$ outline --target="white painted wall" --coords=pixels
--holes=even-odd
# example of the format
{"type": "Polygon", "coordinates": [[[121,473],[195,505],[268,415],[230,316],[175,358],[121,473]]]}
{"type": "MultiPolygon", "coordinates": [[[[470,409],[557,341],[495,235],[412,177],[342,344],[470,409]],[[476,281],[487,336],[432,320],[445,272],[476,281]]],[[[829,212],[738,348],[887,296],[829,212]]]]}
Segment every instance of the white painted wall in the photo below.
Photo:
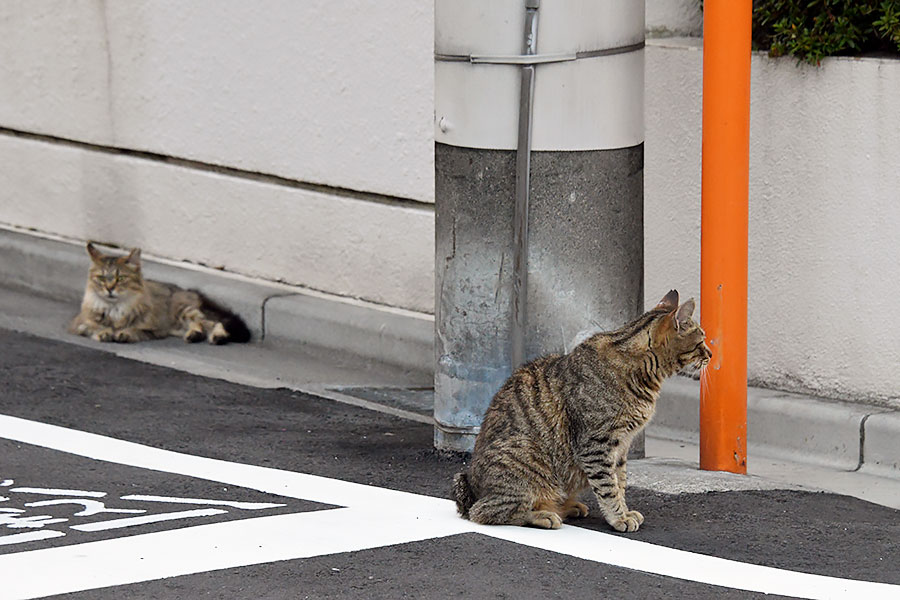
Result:
{"type": "MultiPolygon", "coordinates": [[[[807,391],[836,398],[881,400],[900,406],[900,314],[896,307],[900,292],[900,251],[896,240],[900,227],[900,98],[900,60],[828,58],[819,69],[757,54],[752,62],[750,174],[749,321],[748,366],[751,381],[779,388],[807,391]]],[[[677,285],[683,294],[699,294],[700,166],[702,55],[698,40],[657,40],[647,50],[645,205],[645,282],[649,304],[657,292],[677,285]]]]}
{"type": "Polygon", "coordinates": [[[155,0],[151,2],[119,2],[100,0],[4,0],[0,10],[0,125],[100,144],[149,151],[288,177],[302,181],[433,202],[433,10],[430,2],[415,0],[302,0],[273,0],[263,3],[234,0],[155,0]]]}

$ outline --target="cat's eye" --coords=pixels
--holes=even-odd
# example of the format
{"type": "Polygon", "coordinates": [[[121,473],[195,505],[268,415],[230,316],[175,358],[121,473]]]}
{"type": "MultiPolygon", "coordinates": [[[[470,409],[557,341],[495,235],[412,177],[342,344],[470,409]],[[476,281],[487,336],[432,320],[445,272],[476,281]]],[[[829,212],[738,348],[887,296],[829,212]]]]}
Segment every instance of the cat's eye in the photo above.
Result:
{"type": "Polygon", "coordinates": [[[122,278],[116,274],[98,274],[93,278],[99,283],[116,283],[120,282],[122,278]]]}

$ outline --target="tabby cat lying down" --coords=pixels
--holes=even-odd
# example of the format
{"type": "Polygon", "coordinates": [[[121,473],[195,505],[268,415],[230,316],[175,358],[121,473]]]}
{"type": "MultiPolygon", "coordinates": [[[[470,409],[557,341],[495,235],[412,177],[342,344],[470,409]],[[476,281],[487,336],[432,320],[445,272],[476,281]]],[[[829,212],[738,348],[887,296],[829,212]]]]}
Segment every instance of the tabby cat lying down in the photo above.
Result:
{"type": "Polygon", "coordinates": [[[692,298],[679,307],[678,293],[673,289],[651,310],[617,331],[593,335],[567,354],[542,357],[518,369],[493,397],[477,437],[469,471],[455,475],[453,491],[459,513],[474,522],[485,524],[529,525],[556,530],[567,517],[587,517],[588,507],[577,500],[581,491],[590,486],[606,521],[617,531],[635,532],[644,520],[640,512],[628,509],[625,499],[627,453],[633,437],[651,420],[663,380],[690,364],[704,368],[711,356],[703,330],[691,319],[695,304],[692,298]]]}
{"type": "Polygon", "coordinates": [[[245,324],[239,317],[196,291],[181,289],[173,285],[142,279],[140,249],[135,248],[126,256],[105,255],[88,242],[87,251],[92,261],[80,312],[70,323],[68,332],[92,338],[97,341],[129,343],[172,336],[180,336],[187,342],[196,342],[205,339],[212,344],[250,341],[250,333],[245,324]]]}

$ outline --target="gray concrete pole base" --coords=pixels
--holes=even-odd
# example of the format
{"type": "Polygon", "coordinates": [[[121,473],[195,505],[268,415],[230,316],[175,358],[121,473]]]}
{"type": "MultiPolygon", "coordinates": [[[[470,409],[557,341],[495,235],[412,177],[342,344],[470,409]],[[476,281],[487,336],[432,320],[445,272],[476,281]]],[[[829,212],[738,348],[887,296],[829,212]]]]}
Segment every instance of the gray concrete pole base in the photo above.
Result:
{"type": "MultiPolygon", "coordinates": [[[[526,359],[567,351],[580,331],[616,329],[643,310],[643,145],[616,150],[532,152],[529,226],[526,359]]],[[[461,148],[438,143],[435,148],[436,190],[435,422],[435,441],[437,449],[471,450],[481,419],[494,394],[511,373],[510,352],[512,297],[513,218],[515,191],[515,151],[461,148]]],[[[643,438],[634,442],[633,450],[643,453],[643,438]]]]}
{"type": "Polygon", "coordinates": [[[435,448],[443,451],[460,452],[472,452],[474,448],[475,440],[477,436],[477,428],[460,428],[450,427],[436,422],[434,428],[434,444],[435,448]]]}

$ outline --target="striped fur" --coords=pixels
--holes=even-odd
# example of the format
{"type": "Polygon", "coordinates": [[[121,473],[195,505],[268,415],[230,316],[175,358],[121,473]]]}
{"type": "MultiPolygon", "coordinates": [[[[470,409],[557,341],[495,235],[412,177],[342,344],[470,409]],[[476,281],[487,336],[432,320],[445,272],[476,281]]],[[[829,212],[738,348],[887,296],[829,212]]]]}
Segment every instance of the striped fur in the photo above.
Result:
{"type": "Polygon", "coordinates": [[[139,249],[134,249],[126,256],[119,257],[103,254],[88,242],[87,250],[92,260],[80,312],[70,323],[69,332],[103,342],[131,343],[170,336],[180,336],[187,342],[197,342],[205,339],[212,344],[250,341],[250,333],[243,321],[236,315],[193,290],[184,290],[176,286],[144,279],[142,275],[139,249]]]}
{"type": "Polygon", "coordinates": [[[497,392],[484,416],[468,472],[455,475],[453,491],[460,515],[481,524],[529,525],[546,528],[558,528],[566,517],[587,516],[587,507],[577,500],[580,493],[588,487],[593,491],[605,520],[617,531],[636,531],[644,517],[625,505],[626,454],[634,436],[651,420],[662,381],[688,365],[706,366],[711,356],[703,330],[691,319],[695,301],[689,300],[679,307],[677,290],[670,291],[656,307],[615,332],[594,334],[567,354],[542,357],[518,369],[497,392]]]}

